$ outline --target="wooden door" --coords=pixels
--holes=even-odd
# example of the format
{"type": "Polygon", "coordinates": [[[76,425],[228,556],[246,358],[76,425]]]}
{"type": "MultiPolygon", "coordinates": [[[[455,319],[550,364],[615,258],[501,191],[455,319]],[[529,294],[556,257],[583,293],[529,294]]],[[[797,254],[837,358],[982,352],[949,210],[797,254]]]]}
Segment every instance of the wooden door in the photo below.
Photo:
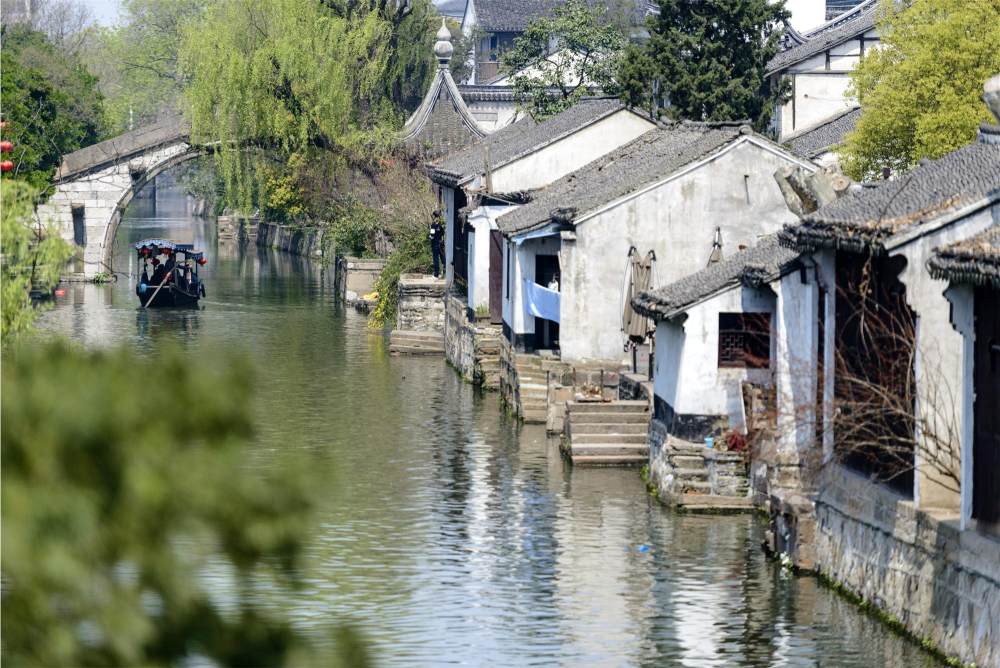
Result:
{"type": "Polygon", "coordinates": [[[489,304],[491,323],[498,324],[502,322],[502,303],[503,269],[502,234],[499,230],[490,230],[489,276],[489,304]]]}
{"type": "Polygon", "coordinates": [[[974,298],[975,333],[973,386],[975,392],[973,450],[972,462],[973,470],[973,498],[972,515],[984,530],[1000,534],[1000,307],[1000,291],[977,287],[974,298]]]}

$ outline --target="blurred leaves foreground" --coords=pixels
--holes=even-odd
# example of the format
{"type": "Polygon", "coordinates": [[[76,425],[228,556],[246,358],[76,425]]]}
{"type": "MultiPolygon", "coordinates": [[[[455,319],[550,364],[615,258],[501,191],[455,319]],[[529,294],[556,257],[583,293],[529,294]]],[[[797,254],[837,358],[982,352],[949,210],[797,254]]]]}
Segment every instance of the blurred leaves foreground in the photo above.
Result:
{"type": "Polygon", "coordinates": [[[59,341],[12,347],[4,352],[2,374],[2,566],[3,660],[11,665],[56,666],[158,666],[194,663],[239,666],[355,666],[368,664],[360,639],[346,628],[332,633],[330,654],[310,644],[291,626],[282,608],[260,606],[255,592],[268,585],[296,586],[296,565],[311,525],[312,498],[322,482],[295,452],[279,452],[281,466],[267,466],[267,475],[247,464],[251,434],[251,369],[246,359],[223,355],[194,359],[175,350],[148,360],[126,350],[87,352],[59,341]],[[205,574],[210,565],[214,574],[223,569],[232,592],[207,587],[205,574]]]}

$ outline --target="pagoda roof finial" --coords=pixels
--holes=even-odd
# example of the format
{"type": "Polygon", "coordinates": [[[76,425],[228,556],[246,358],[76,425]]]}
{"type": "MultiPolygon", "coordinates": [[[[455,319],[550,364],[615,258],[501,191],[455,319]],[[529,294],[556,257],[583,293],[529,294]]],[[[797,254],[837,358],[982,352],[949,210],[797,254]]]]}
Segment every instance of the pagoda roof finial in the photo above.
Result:
{"type": "Polygon", "coordinates": [[[434,54],[438,59],[441,66],[447,65],[451,58],[454,50],[451,40],[452,36],[446,24],[444,16],[442,19],[441,25],[436,34],[437,40],[434,45],[434,54]]]}

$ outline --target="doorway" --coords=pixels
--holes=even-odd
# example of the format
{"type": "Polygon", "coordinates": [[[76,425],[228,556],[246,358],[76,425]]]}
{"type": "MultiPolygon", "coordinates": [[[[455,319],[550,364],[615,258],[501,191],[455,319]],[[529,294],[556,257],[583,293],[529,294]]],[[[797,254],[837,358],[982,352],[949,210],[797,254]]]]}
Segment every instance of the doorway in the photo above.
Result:
{"type": "MultiPolygon", "coordinates": [[[[558,291],[561,284],[561,275],[557,255],[535,255],[535,281],[538,285],[558,291]]],[[[534,346],[536,350],[557,350],[559,346],[559,323],[543,318],[535,317],[535,337],[534,346]]]]}

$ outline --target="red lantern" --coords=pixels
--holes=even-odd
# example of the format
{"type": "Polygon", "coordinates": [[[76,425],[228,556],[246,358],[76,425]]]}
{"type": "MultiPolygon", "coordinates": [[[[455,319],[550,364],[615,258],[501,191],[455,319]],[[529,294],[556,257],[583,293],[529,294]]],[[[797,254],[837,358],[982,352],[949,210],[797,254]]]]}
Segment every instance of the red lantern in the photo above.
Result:
{"type": "Polygon", "coordinates": [[[13,149],[13,143],[9,141],[5,140],[0,142],[0,152],[5,153],[10,153],[13,149]]]}
{"type": "Polygon", "coordinates": [[[10,172],[14,169],[14,163],[9,160],[5,160],[0,163],[0,171],[5,173],[10,172]]]}
{"type": "Polygon", "coordinates": [[[203,257],[202,257],[197,260],[197,261],[199,265],[203,266],[207,264],[207,260],[203,257]]]}

